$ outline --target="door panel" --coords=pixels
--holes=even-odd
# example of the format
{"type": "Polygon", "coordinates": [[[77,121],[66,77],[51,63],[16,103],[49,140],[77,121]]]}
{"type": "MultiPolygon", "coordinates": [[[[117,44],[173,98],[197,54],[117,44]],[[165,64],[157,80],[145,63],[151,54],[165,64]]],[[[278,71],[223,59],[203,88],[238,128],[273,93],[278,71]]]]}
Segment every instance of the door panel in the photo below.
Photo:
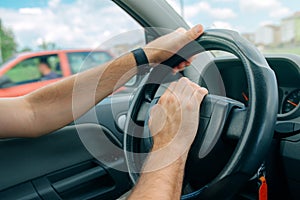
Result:
{"type": "MultiPolygon", "coordinates": [[[[34,139],[16,139],[2,140],[0,143],[2,149],[0,153],[1,162],[0,171],[0,185],[1,189],[0,196],[16,195],[16,193],[31,191],[33,185],[38,194],[43,198],[58,199],[87,199],[97,197],[96,198],[120,195],[131,187],[130,182],[128,178],[127,173],[112,169],[115,168],[126,168],[123,155],[114,156],[112,160],[106,160],[107,167],[94,158],[86,149],[77,133],[78,128],[80,132],[86,133],[84,137],[98,145],[97,155],[93,155],[98,158],[110,156],[114,145],[107,144],[106,135],[103,130],[100,125],[92,124],[83,124],[75,126],[68,126],[49,135],[34,139]],[[7,190],[2,190],[11,187],[13,187],[7,190]],[[18,188],[13,188],[16,184],[18,188]]],[[[37,196],[32,194],[26,196],[37,196]]]]}
{"type": "Polygon", "coordinates": [[[38,138],[30,139],[19,138],[9,139],[0,139],[0,145],[1,149],[0,154],[0,198],[5,197],[5,199],[89,199],[93,198],[100,199],[114,199],[121,195],[132,187],[131,182],[126,171],[126,166],[124,156],[122,149],[122,131],[118,129],[114,118],[127,111],[130,98],[124,96],[113,102],[108,98],[95,107],[97,120],[93,119],[89,116],[90,111],[78,121],[76,125],[72,124],[52,133],[38,138]],[[114,106],[115,102],[119,106],[114,106]]]}

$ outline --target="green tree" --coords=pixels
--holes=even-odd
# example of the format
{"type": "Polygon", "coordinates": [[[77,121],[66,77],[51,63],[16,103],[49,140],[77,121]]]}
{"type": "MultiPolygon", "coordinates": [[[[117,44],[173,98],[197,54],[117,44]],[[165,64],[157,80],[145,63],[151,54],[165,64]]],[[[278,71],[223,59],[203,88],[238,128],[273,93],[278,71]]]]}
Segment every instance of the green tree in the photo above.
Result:
{"type": "Polygon", "coordinates": [[[43,43],[38,46],[40,48],[38,49],[45,50],[53,50],[58,49],[56,44],[52,42],[48,42],[44,40],[41,42],[43,43]]]}
{"type": "Polygon", "coordinates": [[[2,22],[0,18],[0,63],[5,61],[9,58],[16,52],[17,44],[15,41],[14,35],[12,31],[2,26],[2,22]]]}
{"type": "Polygon", "coordinates": [[[33,50],[29,47],[25,47],[20,50],[17,52],[31,52],[33,50]]]}

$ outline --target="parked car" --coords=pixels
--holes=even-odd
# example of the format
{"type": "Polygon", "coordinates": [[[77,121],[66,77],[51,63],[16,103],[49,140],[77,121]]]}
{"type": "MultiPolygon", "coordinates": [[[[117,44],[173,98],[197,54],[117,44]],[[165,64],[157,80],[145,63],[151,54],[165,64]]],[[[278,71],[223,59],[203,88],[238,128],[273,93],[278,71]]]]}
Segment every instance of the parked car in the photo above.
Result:
{"type": "MultiPolygon", "coordinates": [[[[206,30],[203,39],[198,41],[208,50],[217,46],[223,50],[236,50],[237,56],[217,56],[209,51],[196,56],[192,67],[187,68],[180,74],[209,89],[209,98],[203,100],[198,134],[189,155],[185,171],[182,199],[225,199],[254,200],[258,199],[261,183],[259,177],[264,176],[268,183],[268,199],[300,199],[300,91],[300,56],[276,49],[272,45],[267,47],[277,53],[264,56],[238,34],[227,30],[206,30]]],[[[147,114],[152,103],[162,94],[166,85],[176,77],[168,78],[158,89],[151,84],[145,88],[143,84],[150,75],[138,75],[135,82],[141,89],[136,92],[118,96],[109,96],[80,118],[60,129],[42,137],[32,139],[14,138],[0,140],[0,199],[49,199],[53,200],[70,199],[116,199],[133,188],[139,175],[136,165],[141,164],[142,159],[134,156],[130,157],[130,152],[145,152],[145,145],[150,144],[139,138],[129,136],[147,128],[147,114]]],[[[141,28],[143,36],[148,42],[166,33],[166,29],[173,30],[179,27],[189,28],[188,22],[174,10],[166,0],[141,1],[125,0],[95,0],[91,1],[74,1],[74,8],[66,10],[66,4],[54,8],[50,15],[66,14],[65,19],[58,18],[56,25],[67,19],[72,18],[71,27],[83,21],[82,26],[88,23],[97,34],[121,32],[126,30],[123,26],[128,18],[135,21],[128,23],[131,28],[141,28]],[[129,14],[121,15],[117,14],[124,11],[129,14]],[[104,8],[100,6],[106,3],[110,4],[104,8]],[[117,19],[113,22],[105,17],[117,19]],[[159,29],[148,27],[164,27],[159,29]],[[97,11],[91,14],[94,8],[97,11]],[[104,27],[105,31],[99,28],[104,27]]],[[[251,20],[243,22],[246,30],[259,24],[260,12],[274,11],[268,4],[273,2],[277,8],[282,8],[283,2],[298,5],[298,1],[243,1],[245,9],[233,14],[225,7],[230,4],[238,7],[237,2],[215,0],[196,2],[200,9],[193,6],[186,15],[199,14],[197,23],[204,23],[215,16],[225,21],[231,17],[241,18],[247,10],[253,14],[246,14],[251,20]],[[248,5],[255,2],[260,11],[254,12],[255,8],[248,5]]],[[[136,46],[137,33],[130,37],[123,37],[123,43],[117,48],[129,50],[128,46],[136,46]]],[[[270,14],[274,18],[288,10],[284,9],[270,14]]],[[[72,68],[65,68],[61,74],[72,75],[72,68]]],[[[293,29],[285,28],[283,32],[290,36],[293,29]]],[[[62,31],[55,31],[60,33],[66,30],[65,26],[59,26],[62,31]]],[[[122,37],[111,38],[112,44],[122,37]]],[[[80,27],[74,36],[86,27],[80,27]]],[[[287,27],[298,23],[286,23],[287,27]]],[[[63,62],[69,62],[66,54],[63,62]]],[[[57,61],[51,66],[55,69],[57,61]]],[[[51,3],[52,8],[57,1],[51,3]]]]}
{"type": "Polygon", "coordinates": [[[107,51],[102,50],[80,49],[74,50],[59,50],[45,51],[21,53],[15,56],[5,63],[0,68],[0,97],[12,97],[24,95],[46,85],[59,80],[63,78],[79,72],[104,63],[112,59],[114,57],[107,51]],[[52,71],[58,75],[55,79],[43,79],[43,76],[39,70],[38,66],[40,62],[47,62],[52,71]]]}

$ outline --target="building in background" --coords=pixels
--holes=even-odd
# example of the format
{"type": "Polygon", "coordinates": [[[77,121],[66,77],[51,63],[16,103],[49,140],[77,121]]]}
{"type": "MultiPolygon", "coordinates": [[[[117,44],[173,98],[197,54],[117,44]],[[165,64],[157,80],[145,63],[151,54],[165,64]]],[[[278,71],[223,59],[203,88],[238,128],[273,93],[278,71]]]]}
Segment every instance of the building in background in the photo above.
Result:
{"type": "Polygon", "coordinates": [[[255,39],[254,40],[255,44],[265,46],[271,46],[280,44],[280,38],[281,40],[280,34],[280,30],[281,30],[279,26],[268,24],[270,25],[265,25],[258,28],[256,32],[254,34],[255,39]]]}
{"type": "Polygon", "coordinates": [[[286,18],[282,19],[281,24],[280,30],[281,32],[281,42],[284,44],[291,43],[295,44],[299,44],[300,42],[300,11],[286,18]]]}
{"type": "Polygon", "coordinates": [[[281,20],[280,24],[278,25],[269,24],[261,26],[253,33],[244,33],[243,36],[245,38],[256,45],[262,48],[267,47],[281,46],[292,45],[300,45],[300,10],[292,15],[281,20]]]}

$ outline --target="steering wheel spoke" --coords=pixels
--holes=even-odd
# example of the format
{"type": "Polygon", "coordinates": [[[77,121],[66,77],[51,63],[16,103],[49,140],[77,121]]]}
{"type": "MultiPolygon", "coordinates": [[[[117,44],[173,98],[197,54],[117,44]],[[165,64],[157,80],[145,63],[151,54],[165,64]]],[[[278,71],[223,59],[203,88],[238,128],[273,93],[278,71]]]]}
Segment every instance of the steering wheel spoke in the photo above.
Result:
{"type": "Polygon", "coordinates": [[[227,126],[225,135],[226,139],[231,140],[238,141],[242,136],[244,125],[246,122],[247,118],[247,113],[249,108],[246,107],[242,109],[235,109],[231,112],[229,117],[230,119],[230,121],[227,126]]]}
{"type": "MultiPolygon", "coordinates": [[[[197,135],[201,135],[195,141],[199,147],[199,151],[198,156],[199,160],[209,154],[220,138],[225,126],[227,121],[230,120],[229,117],[233,111],[237,109],[242,110],[246,108],[242,103],[229,98],[220,96],[212,95],[207,95],[203,101],[200,111],[200,124],[197,135]]],[[[228,123],[231,124],[233,123],[228,123]]]]}

